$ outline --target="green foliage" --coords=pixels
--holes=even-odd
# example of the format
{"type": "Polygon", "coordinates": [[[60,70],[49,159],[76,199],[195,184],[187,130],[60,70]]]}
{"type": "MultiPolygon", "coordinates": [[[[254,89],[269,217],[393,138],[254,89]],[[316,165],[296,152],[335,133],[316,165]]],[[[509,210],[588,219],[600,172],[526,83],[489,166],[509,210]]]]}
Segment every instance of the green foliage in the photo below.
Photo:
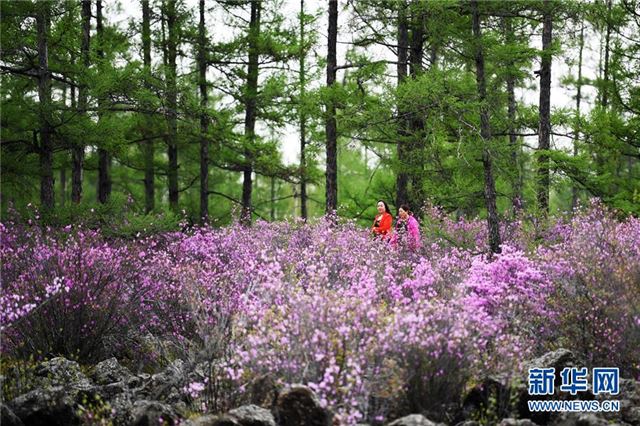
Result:
{"type": "MultiPolygon", "coordinates": [[[[185,1],[176,1],[176,38],[178,54],[177,97],[180,210],[193,222],[199,213],[199,140],[204,136],[209,140],[209,208],[213,223],[229,223],[240,201],[243,169],[250,165],[254,173],[254,216],[271,220],[299,214],[299,184],[306,179],[310,217],[324,213],[324,105],[330,100],[336,104],[339,142],[339,212],[369,224],[377,199],[396,200],[396,176],[402,171],[418,178],[410,186],[415,204],[430,202],[457,214],[484,215],[482,152],[472,31],[469,4],[457,0],[419,1],[355,0],[340,9],[339,41],[348,43],[344,57],[339,57],[338,83],[327,89],[324,83],[324,5],[306,2],[301,16],[298,3],[270,0],[262,3],[261,30],[256,43],[261,68],[257,93],[257,137],[247,138],[244,130],[249,33],[249,1],[224,1],[206,6],[208,107],[202,109],[198,87],[198,10],[185,1]],[[408,20],[410,41],[418,18],[425,17],[422,71],[397,84],[398,15],[403,9],[408,20]],[[281,151],[297,139],[301,119],[306,123],[306,165],[285,164],[281,151]],[[421,120],[425,128],[402,134],[408,116],[421,120]],[[418,147],[406,161],[398,159],[398,143],[418,147]],[[208,133],[201,136],[200,119],[204,114],[209,121],[208,133]],[[305,71],[300,75],[300,58],[305,59],[305,71]]],[[[552,75],[570,92],[582,88],[582,109],[571,103],[552,110],[551,121],[556,145],[547,153],[535,150],[540,113],[535,102],[524,102],[519,93],[538,89],[536,70],[541,53],[529,35],[540,32],[543,1],[479,1],[487,91],[486,106],[492,134],[489,145],[496,183],[498,211],[509,215],[516,195],[528,212],[536,212],[535,172],[540,154],[550,156],[552,210],[569,210],[576,201],[595,196],[628,214],[639,214],[640,182],[640,47],[636,0],[605,2],[551,2],[554,23],[552,75]],[[577,76],[580,27],[585,29],[588,43],[601,51],[596,77],[577,76]],[[507,80],[513,81],[516,94],[514,119],[508,114],[507,80]],[[569,72],[560,76],[556,62],[569,64],[569,72]]],[[[167,86],[164,53],[167,47],[166,1],[151,1],[152,69],[143,67],[137,17],[126,27],[113,21],[111,6],[104,8],[104,30],[97,34],[93,9],[89,67],[84,66],[81,55],[82,21],[80,3],[68,0],[51,3],[51,23],[48,34],[49,65],[52,78],[52,101],[46,113],[53,127],[56,211],[50,213],[52,224],[80,220],[96,226],[109,224],[131,197],[131,210],[142,211],[145,199],[144,176],[146,141],[154,141],[155,204],[160,212],[167,206],[167,86]],[[111,159],[112,201],[103,206],[97,204],[98,148],[107,151],[111,159]],[[72,147],[84,146],[83,203],[71,206],[72,147]],[[78,91],[87,88],[88,111],[78,111],[78,91]]],[[[21,208],[39,199],[40,155],[36,13],[38,1],[1,2],[2,71],[0,88],[2,133],[1,201],[4,214],[10,203],[21,208]]],[[[171,229],[179,219],[167,214],[164,219],[118,226],[114,232],[127,234],[143,228],[171,229]]]]}

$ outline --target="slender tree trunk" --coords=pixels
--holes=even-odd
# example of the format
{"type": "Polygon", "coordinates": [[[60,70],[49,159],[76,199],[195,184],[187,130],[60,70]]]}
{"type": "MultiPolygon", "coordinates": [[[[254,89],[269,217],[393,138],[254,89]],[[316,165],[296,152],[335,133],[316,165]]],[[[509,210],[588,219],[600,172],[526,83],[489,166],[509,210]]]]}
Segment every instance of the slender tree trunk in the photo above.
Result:
{"type": "Polygon", "coordinates": [[[306,49],[304,45],[305,30],[304,26],[305,22],[304,11],[304,0],[300,0],[300,42],[301,48],[299,64],[300,104],[300,112],[299,116],[300,122],[300,168],[301,172],[300,189],[300,214],[303,219],[307,219],[308,215],[307,208],[307,196],[306,181],[307,177],[306,168],[306,115],[303,103],[305,98],[306,80],[306,49]]]}
{"type": "Polygon", "coordinates": [[[477,0],[471,0],[473,32],[475,47],[475,59],[478,96],[480,103],[480,115],[482,146],[482,160],[484,172],[484,192],[487,211],[487,216],[489,236],[489,244],[492,253],[499,253],[501,241],[499,231],[499,224],[496,205],[496,195],[495,184],[492,171],[492,162],[490,154],[489,145],[491,138],[491,133],[488,109],[486,105],[486,87],[484,57],[480,21],[480,17],[477,0]]]}
{"type": "MultiPolygon", "coordinates": [[[[330,94],[330,98],[326,107],[325,129],[326,135],[326,199],[325,214],[331,214],[337,210],[338,196],[337,167],[337,132],[336,109],[335,103],[331,90],[329,90],[330,94]]],[[[337,70],[337,35],[338,13],[338,4],[337,0],[329,0],[328,35],[328,53],[327,57],[326,80],[327,87],[330,89],[335,83],[337,70]]]]}
{"type": "Polygon", "coordinates": [[[167,0],[165,9],[168,35],[166,45],[167,61],[166,74],[167,96],[167,119],[168,131],[167,140],[168,170],[168,181],[169,199],[170,207],[174,212],[178,211],[179,194],[178,183],[178,159],[177,136],[177,67],[176,63],[177,57],[177,34],[178,30],[176,22],[177,15],[176,4],[177,0],[167,0]]]}
{"type": "MultiPolygon", "coordinates": [[[[66,202],[66,160],[61,163],[59,172],[60,186],[60,205],[64,206],[66,202]]],[[[62,96],[63,106],[66,110],[67,104],[67,86],[63,84],[62,91],[62,96]]]]}
{"type": "MultiPolygon", "coordinates": [[[[110,176],[111,161],[109,153],[104,147],[98,147],[98,202],[103,204],[107,202],[110,196],[112,187],[111,174],[110,176]]],[[[102,0],[96,0],[96,32],[98,44],[97,56],[100,61],[104,60],[104,52],[102,44],[104,41],[103,14],[102,13],[102,0]]],[[[100,104],[98,108],[100,112],[98,114],[100,121],[102,118],[102,104],[100,104]]]]}
{"type": "Polygon", "coordinates": [[[39,71],[38,82],[40,141],[39,147],[40,151],[39,159],[40,165],[40,198],[42,206],[46,210],[51,210],[55,207],[54,188],[53,163],[53,150],[52,129],[50,121],[51,95],[51,78],[48,65],[48,40],[50,20],[50,13],[49,9],[50,5],[46,2],[42,2],[37,5],[37,13],[36,20],[38,49],[39,71]]]}
{"type": "MultiPolygon", "coordinates": [[[[409,178],[411,185],[411,190],[409,195],[416,215],[421,218],[425,198],[423,188],[424,153],[425,149],[425,123],[420,111],[413,111],[410,115],[410,119],[409,123],[410,129],[410,142],[407,155],[409,159],[409,178]]],[[[416,78],[423,73],[424,69],[422,61],[424,52],[426,16],[423,11],[415,10],[411,20],[411,34],[409,56],[409,70],[412,78],[416,78]]]]}
{"type": "MultiPolygon", "coordinates": [[[[111,158],[108,150],[101,146],[98,149],[98,189],[97,194],[98,202],[103,204],[107,202],[111,194],[112,184],[110,171],[111,167],[111,158]]],[[[103,5],[102,0],[96,0],[96,33],[98,46],[97,47],[97,56],[99,61],[102,62],[105,56],[103,48],[104,38],[103,13],[103,5]]],[[[103,114],[103,104],[99,100],[98,113],[98,121],[102,120],[103,114]]]]}
{"type": "Polygon", "coordinates": [[[200,101],[201,112],[200,121],[200,129],[201,133],[200,144],[200,218],[203,223],[207,223],[209,214],[208,209],[209,181],[208,180],[209,150],[208,127],[209,123],[207,114],[208,100],[206,72],[207,72],[206,53],[207,42],[205,24],[205,0],[200,0],[199,5],[200,20],[199,21],[199,53],[198,57],[199,79],[200,101]]]}
{"type": "Polygon", "coordinates": [[[611,36],[611,22],[610,24],[611,16],[612,0],[607,0],[606,30],[605,37],[604,58],[603,81],[601,95],[601,103],[602,107],[606,109],[608,105],[609,73],[610,40],[611,36]]]}
{"type": "Polygon", "coordinates": [[[544,0],[543,9],[542,58],[541,56],[540,81],[539,116],[539,136],[538,149],[541,153],[538,157],[538,168],[537,172],[538,178],[538,187],[537,194],[539,209],[545,215],[549,213],[549,199],[550,181],[549,158],[547,152],[550,147],[550,134],[551,130],[550,117],[551,64],[552,62],[551,49],[552,37],[552,14],[550,0],[544,0]]]}
{"type": "MultiPolygon", "coordinates": [[[[512,60],[508,65],[509,69],[506,80],[508,103],[508,120],[509,142],[511,153],[511,161],[515,175],[513,179],[512,206],[514,214],[522,208],[522,176],[520,172],[520,149],[517,140],[515,125],[516,115],[515,82],[515,77],[513,71],[514,64],[512,60]]],[[[514,35],[512,21],[511,17],[504,18],[505,38],[506,42],[510,44],[514,42],[514,35]]]]}
{"type": "MultiPolygon", "coordinates": [[[[155,208],[154,155],[155,150],[154,147],[155,143],[150,131],[152,122],[147,112],[145,114],[144,135],[146,139],[143,143],[144,171],[145,203],[145,212],[149,213],[155,208]]],[[[142,0],[142,32],[143,60],[145,72],[145,79],[149,78],[151,71],[151,36],[150,29],[151,13],[149,4],[149,0],[142,0]]],[[[144,81],[147,89],[150,89],[148,81],[144,81]]]]}
{"type": "Polygon", "coordinates": [[[243,175],[242,208],[242,214],[241,219],[243,223],[247,225],[251,223],[252,205],[252,192],[253,154],[251,148],[254,143],[255,137],[255,127],[257,115],[257,100],[259,65],[259,55],[258,44],[260,32],[260,26],[261,2],[251,2],[251,13],[249,33],[248,69],[247,78],[247,88],[245,98],[245,135],[247,146],[245,149],[245,163],[243,175]]]}
{"type": "MultiPolygon", "coordinates": [[[[409,177],[407,169],[410,160],[408,157],[409,152],[407,144],[409,144],[407,126],[406,111],[403,106],[399,102],[397,106],[398,116],[398,135],[397,152],[398,162],[396,178],[396,205],[399,206],[409,203],[408,185],[409,177]]],[[[407,70],[408,50],[409,40],[406,5],[403,1],[399,6],[398,15],[398,29],[397,40],[398,46],[397,83],[398,87],[403,83],[407,76],[407,70]]]]}
{"type": "MultiPolygon", "coordinates": [[[[76,110],[77,106],[76,86],[72,85],[70,91],[70,106],[72,110],[76,110]]],[[[65,203],[67,198],[66,189],[66,172],[65,174],[65,179],[63,183],[64,185],[64,194],[65,203]]]]}
{"type": "MultiPolygon", "coordinates": [[[[581,110],[582,88],[582,67],[584,43],[584,22],[582,22],[579,40],[578,72],[577,82],[576,105],[576,117],[574,127],[573,154],[576,158],[579,154],[579,147],[578,149],[581,125],[581,110]]],[[[572,209],[576,207],[578,202],[579,190],[577,183],[574,182],[572,186],[572,209]]]]}
{"type": "Polygon", "coordinates": [[[271,221],[275,221],[275,202],[276,194],[275,181],[275,177],[271,177],[270,180],[270,219],[271,221]]]}
{"type": "MultiPolygon", "coordinates": [[[[72,150],[72,193],[71,198],[74,203],[79,203],[82,197],[84,150],[85,147],[83,141],[76,140],[72,150]]],[[[88,69],[90,64],[90,38],[91,16],[91,0],[82,0],[82,31],[81,54],[82,62],[85,69],[88,69]]],[[[87,115],[88,98],[87,85],[85,81],[79,86],[78,99],[78,105],[79,113],[83,115],[87,115]]]]}

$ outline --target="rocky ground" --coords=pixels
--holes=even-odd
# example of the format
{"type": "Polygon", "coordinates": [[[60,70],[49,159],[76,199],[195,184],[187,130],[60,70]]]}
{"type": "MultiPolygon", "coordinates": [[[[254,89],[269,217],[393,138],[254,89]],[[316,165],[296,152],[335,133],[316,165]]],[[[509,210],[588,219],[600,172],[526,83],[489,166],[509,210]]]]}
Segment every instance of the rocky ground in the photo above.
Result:
{"type": "MultiPolygon", "coordinates": [[[[163,371],[153,375],[132,373],[114,358],[99,363],[86,375],[77,363],[63,358],[54,358],[39,365],[35,372],[36,384],[34,390],[2,403],[1,426],[37,425],[50,426],[100,423],[100,419],[109,418],[111,423],[126,425],[142,425],[176,424],[198,426],[262,426],[331,425],[339,423],[330,411],[322,408],[316,395],[306,386],[293,384],[285,387],[266,386],[254,389],[247,403],[224,414],[196,415],[189,407],[189,398],[184,390],[184,384],[203,375],[201,366],[196,365],[191,368],[181,361],[174,362],[163,371]]],[[[565,426],[640,425],[640,382],[628,379],[620,379],[620,394],[613,398],[621,400],[621,412],[600,414],[535,414],[528,411],[526,402],[529,397],[525,384],[507,386],[500,377],[486,377],[482,383],[469,391],[449,422],[437,422],[429,419],[443,417],[427,413],[410,413],[391,422],[388,426],[426,426],[437,425],[478,426],[482,424],[498,424],[502,426],[527,426],[544,425],[565,426]],[[492,416],[480,416],[493,403],[492,416]]],[[[555,367],[558,374],[564,367],[581,365],[570,351],[560,349],[529,362],[528,367],[555,367]]],[[[558,393],[548,399],[566,399],[568,395],[558,393]]]]}

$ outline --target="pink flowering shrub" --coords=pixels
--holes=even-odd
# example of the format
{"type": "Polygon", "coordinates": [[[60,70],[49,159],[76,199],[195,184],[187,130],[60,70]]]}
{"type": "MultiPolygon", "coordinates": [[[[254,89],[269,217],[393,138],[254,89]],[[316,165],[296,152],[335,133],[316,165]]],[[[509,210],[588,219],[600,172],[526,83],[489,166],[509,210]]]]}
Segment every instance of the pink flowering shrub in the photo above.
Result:
{"type": "Polygon", "coordinates": [[[150,290],[140,283],[138,272],[140,268],[138,260],[124,243],[105,241],[97,231],[66,228],[60,231],[34,226],[27,227],[17,224],[11,226],[3,225],[0,247],[3,287],[1,300],[2,312],[3,350],[26,355],[47,356],[62,354],[86,360],[104,356],[104,350],[115,350],[116,346],[127,343],[128,331],[141,325],[144,319],[138,315],[138,307],[150,290]]]}
{"type": "Polygon", "coordinates": [[[549,306],[559,314],[557,337],[560,344],[578,351],[589,365],[597,366],[604,365],[618,366],[627,375],[640,377],[640,219],[631,217],[619,222],[602,204],[594,203],[589,209],[578,212],[574,219],[558,229],[556,240],[561,242],[539,247],[537,255],[541,266],[555,286],[555,293],[549,306]]]}
{"type": "Polygon", "coordinates": [[[372,238],[367,231],[348,221],[336,224],[323,219],[310,223],[295,221],[275,223],[258,222],[252,227],[197,228],[128,239],[105,237],[101,232],[78,227],[55,230],[34,225],[2,224],[0,244],[3,290],[0,300],[4,352],[20,356],[66,355],[91,361],[111,354],[143,357],[136,347],[149,336],[178,348],[172,355],[207,361],[207,377],[191,378],[181,386],[197,408],[202,404],[214,411],[227,410],[243,399],[257,380],[268,376],[280,384],[303,383],[315,390],[323,404],[332,409],[343,423],[371,422],[376,424],[410,412],[427,411],[437,420],[445,420],[448,408],[460,404],[465,389],[486,374],[517,374],[524,360],[562,346],[581,353],[594,366],[619,366],[624,375],[638,375],[640,354],[640,220],[631,218],[621,221],[597,204],[571,218],[554,219],[547,228],[520,219],[502,224],[505,240],[501,254],[487,257],[485,222],[477,220],[452,221],[440,211],[428,212],[423,221],[423,245],[418,252],[405,252],[372,238]]]}

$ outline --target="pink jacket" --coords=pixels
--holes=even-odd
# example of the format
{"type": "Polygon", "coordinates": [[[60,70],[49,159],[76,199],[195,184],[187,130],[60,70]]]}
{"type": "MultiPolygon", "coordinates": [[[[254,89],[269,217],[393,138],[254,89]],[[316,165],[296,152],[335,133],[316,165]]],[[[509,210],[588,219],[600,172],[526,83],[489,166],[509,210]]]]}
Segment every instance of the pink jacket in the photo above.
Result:
{"type": "MultiPolygon", "coordinates": [[[[405,236],[407,245],[410,249],[415,250],[421,247],[421,241],[419,223],[414,217],[410,215],[406,220],[406,225],[407,231],[405,236]]],[[[396,223],[395,231],[392,236],[392,244],[397,245],[402,237],[398,231],[401,229],[403,222],[400,218],[396,223]]]]}

